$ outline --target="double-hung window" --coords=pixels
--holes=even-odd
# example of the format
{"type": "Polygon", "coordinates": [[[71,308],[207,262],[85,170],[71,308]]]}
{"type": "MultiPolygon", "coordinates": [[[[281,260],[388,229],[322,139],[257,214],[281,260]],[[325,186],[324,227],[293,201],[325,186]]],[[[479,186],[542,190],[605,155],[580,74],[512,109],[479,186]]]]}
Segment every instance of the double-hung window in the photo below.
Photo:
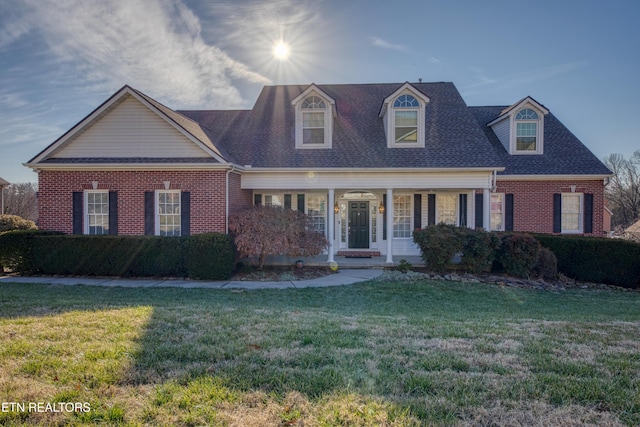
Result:
{"type": "Polygon", "coordinates": [[[394,195],[393,200],[394,201],[393,208],[393,238],[407,238],[411,237],[412,228],[411,227],[411,218],[412,214],[411,203],[412,195],[394,195]]]}
{"type": "Polygon", "coordinates": [[[109,195],[108,191],[93,190],[95,191],[85,191],[85,231],[84,229],[85,234],[94,235],[100,235],[109,234],[109,195]]]}
{"type": "Polygon", "coordinates": [[[307,196],[307,213],[310,218],[310,228],[314,231],[316,231],[322,234],[326,234],[326,226],[325,228],[326,220],[326,200],[324,195],[316,195],[312,194],[307,196]]]}
{"type": "Polygon", "coordinates": [[[442,223],[455,226],[458,225],[457,204],[458,194],[451,194],[443,193],[437,195],[436,202],[437,215],[438,219],[438,223],[442,223]]]}
{"type": "Polygon", "coordinates": [[[524,153],[529,152],[536,153],[539,149],[538,136],[539,120],[539,116],[533,109],[526,108],[519,111],[515,116],[516,132],[515,151],[524,153]]]}
{"type": "Polygon", "coordinates": [[[178,190],[167,190],[165,191],[156,191],[156,235],[165,236],[181,236],[181,192],[178,190]]]}
{"type": "Polygon", "coordinates": [[[562,233],[582,233],[583,224],[582,223],[583,214],[582,209],[583,204],[582,199],[582,193],[562,193],[561,227],[562,233]]]}
{"type": "Polygon", "coordinates": [[[491,196],[490,210],[491,208],[490,217],[490,227],[492,231],[505,231],[505,205],[504,194],[500,193],[493,193],[491,196]]]}
{"type": "Polygon", "coordinates": [[[416,144],[418,140],[418,122],[419,102],[413,95],[405,94],[397,98],[393,105],[395,118],[394,123],[395,144],[402,144],[406,143],[411,144],[416,144]]]}
{"type": "Polygon", "coordinates": [[[308,96],[303,102],[301,107],[302,115],[302,146],[316,146],[325,144],[325,122],[326,104],[322,99],[317,96],[308,96]]]}

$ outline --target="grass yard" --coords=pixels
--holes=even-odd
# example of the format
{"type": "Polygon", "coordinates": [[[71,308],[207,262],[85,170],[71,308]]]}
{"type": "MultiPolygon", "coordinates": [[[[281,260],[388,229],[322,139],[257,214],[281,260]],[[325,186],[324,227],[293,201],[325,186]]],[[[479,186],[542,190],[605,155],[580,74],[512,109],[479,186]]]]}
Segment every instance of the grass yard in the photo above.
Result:
{"type": "Polygon", "coordinates": [[[372,282],[338,288],[243,291],[192,289],[140,289],[0,284],[0,402],[88,402],[90,412],[38,412],[1,410],[0,425],[77,425],[99,423],[110,425],[354,426],[471,425],[640,425],[640,293],[582,290],[554,293],[486,285],[430,282],[412,284],[372,282]]]}

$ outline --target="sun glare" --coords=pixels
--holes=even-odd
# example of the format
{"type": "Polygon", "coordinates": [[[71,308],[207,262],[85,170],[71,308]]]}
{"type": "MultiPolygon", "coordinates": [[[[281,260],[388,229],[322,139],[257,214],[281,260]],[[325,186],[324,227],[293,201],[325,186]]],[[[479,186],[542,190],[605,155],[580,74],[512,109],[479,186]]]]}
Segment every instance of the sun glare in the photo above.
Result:
{"type": "Polygon", "coordinates": [[[284,60],[288,59],[290,52],[289,46],[284,42],[280,41],[274,46],[273,50],[273,54],[276,59],[280,60],[284,60]]]}

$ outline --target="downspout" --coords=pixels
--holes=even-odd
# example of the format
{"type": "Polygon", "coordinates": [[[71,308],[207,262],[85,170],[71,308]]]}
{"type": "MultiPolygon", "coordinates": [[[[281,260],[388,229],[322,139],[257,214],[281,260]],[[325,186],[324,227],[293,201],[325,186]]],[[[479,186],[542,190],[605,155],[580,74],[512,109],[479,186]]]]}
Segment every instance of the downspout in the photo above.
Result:
{"type": "Polygon", "coordinates": [[[495,169],[492,174],[492,192],[494,192],[495,194],[497,187],[497,172],[495,169]]]}
{"type": "Polygon", "coordinates": [[[226,234],[229,234],[229,179],[229,174],[235,171],[237,171],[235,167],[236,166],[231,166],[231,170],[230,168],[226,173],[226,177],[225,200],[225,230],[226,234]]]}

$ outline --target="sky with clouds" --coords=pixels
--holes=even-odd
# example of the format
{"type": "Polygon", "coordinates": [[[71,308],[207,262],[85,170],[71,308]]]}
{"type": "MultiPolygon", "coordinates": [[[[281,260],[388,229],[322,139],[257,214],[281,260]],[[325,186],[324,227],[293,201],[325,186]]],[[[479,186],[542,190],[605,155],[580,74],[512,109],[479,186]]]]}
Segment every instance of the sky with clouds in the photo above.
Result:
{"type": "Polygon", "coordinates": [[[37,181],[36,175],[22,165],[92,111],[126,83],[174,109],[250,109],[263,86],[281,84],[380,83],[414,81],[450,81],[455,83],[468,105],[509,105],[529,95],[547,107],[600,158],[615,152],[629,156],[640,147],[640,138],[636,130],[636,100],[640,95],[640,4],[637,0],[593,1],[540,0],[532,4],[512,1],[376,0],[95,0],[13,0],[0,2],[0,177],[12,182],[37,181]],[[290,44],[291,55],[287,61],[276,60],[271,52],[278,39],[290,44]]]}

